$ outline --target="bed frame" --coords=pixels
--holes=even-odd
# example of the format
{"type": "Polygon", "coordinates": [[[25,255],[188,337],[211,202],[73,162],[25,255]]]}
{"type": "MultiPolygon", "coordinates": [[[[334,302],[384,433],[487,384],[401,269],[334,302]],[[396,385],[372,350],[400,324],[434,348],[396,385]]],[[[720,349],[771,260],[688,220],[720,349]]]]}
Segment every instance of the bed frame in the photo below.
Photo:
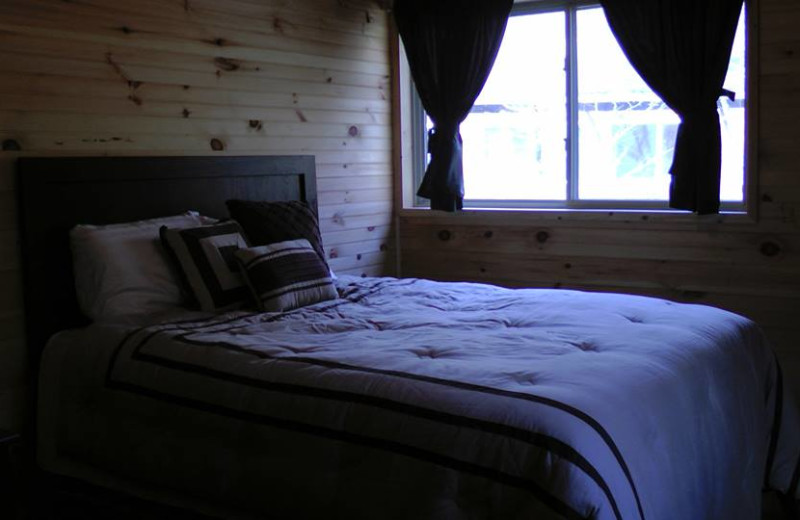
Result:
{"type": "MultiPolygon", "coordinates": [[[[228,218],[225,201],[232,198],[250,200],[304,200],[317,212],[315,160],[313,156],[277,156],[209,157],[95,157],[23,158],[18,161],[17,184],[19,215],[19,237],[22,257],[24,302],[30,385],[26,434],[33,495],[48,491],[61,509],[74,509],[75,518],[117,517],[121,511],[138,510],[141,518],[185,518],[172,509],[167,509],[120,494],[61,477],[44,474],[35,469],[35,418],[38,369],[42,351],[49,337],[59,331],[89,324],[78,308],[72,272],[72,260],[68,238],[68,230],[76,224],[110,224],[178,214],[191,209],[215,218],[228,218]]],[[[35,517],[52,518],[52,512],[34,512],[35,517]]],[[[42,503],[41,498],[33,498],[32,503],[42,503]]]]}
{"type": "MultiPolygon", "coordinates": [[[[19,226],[23,266],[23,284],[31,386],[27,438],[32,457],[35,441],[36,383],[40,356],[47,339],[58,331],[86,324],[78,309],[72,274],[72,265],[67,231],[77,223],[108,224],[178,214],[190,209],[215,217],[227,217],[224,200],[232,198],[255,200],[305,200],[316,211],[317,203],[314,156],[274,156],[270,157],[105,157],[83,158],[23,158],[18,163],[19,226]]],[[[30,504],[50,509],[32,511],[32,518],[95,518],[195,520],[208,517],[135,498],[123,493],[100,488],[74,479],[44,474],[31,465],[30,504]]],[[[798,518],[796,504],[790,499],[780,496],[787,520],[798,518]]]]}

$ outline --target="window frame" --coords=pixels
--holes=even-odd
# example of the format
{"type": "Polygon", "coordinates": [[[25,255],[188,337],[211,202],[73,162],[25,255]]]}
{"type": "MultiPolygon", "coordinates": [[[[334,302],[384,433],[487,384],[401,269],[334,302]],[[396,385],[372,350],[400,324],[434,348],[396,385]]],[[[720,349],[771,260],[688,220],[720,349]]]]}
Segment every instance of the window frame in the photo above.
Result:
{"type": "MultiPolygon", "coordinates": [[[[577,55],[577,14],[579,10],[601,7],[599,0],[530,0],[515,2],[510,16],[564,12],[566,29],[566,56],[565,60],[567,107],[566,165],[567,185],[566,198],[562,200],[509,199],[464,199],[464,210],[540,210],[640,212],[655,213],[691,213],[686,211],[670,208],[668,200],[660,201],[616,199],[602,199],[582,200],[578,198],[579,151],[578,126],[578,61],[572,57],[577,55]]],[[[752,220],[757,220],[756,210],[757,186],[754,177],[756,158],[755,132],[757,121],[755,111],[757,92],[757,73],[753,59],[757,45],[755,27],[756,0],[745,0],[744,16],[745,38],[745,82],[747,95],[744,101],[744,147],[743,198],[742,202],[720,201],[720,214],[747,214],[752,220]]],[[[413,194],[412,200],[405,199],[408,208],[422,209],[428,206],[429,200],[416,195],[427,165],[427,117],[410,74],[406,74],[410,92],[407,97],[410,107],[409,116],[412,157],[410,163],[413,194]]]]}

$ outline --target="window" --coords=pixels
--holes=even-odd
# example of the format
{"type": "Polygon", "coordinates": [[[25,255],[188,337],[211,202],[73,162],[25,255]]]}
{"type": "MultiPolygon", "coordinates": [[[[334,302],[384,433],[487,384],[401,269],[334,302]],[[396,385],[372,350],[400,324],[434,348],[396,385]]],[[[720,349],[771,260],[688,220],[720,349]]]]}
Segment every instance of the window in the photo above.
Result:
{"type": "MultiPolygon", "coordinates": [[[[576,2],[548,3],[546,8],[540,3],[518,4],[511,16],[495,65],[468,118],[461,125],[464,148],[465,207],[530,207],[666,209],[668,205],[671,165],[679,118],[654,94],[630,65],[616,41],[599,5],[576,2]]],[[[745,144],[745,13],[741,17],[724,88],[736,92],[735,102],[723,97],[718,102],[722,135],[722,209],[741,210],[744,202],[745,144]]],[[[423,139],[431,123],[419,108],[417,139],[423,139]]],[[[425,157],[418,157],[417,186],[425,167],[425,157]]]]}

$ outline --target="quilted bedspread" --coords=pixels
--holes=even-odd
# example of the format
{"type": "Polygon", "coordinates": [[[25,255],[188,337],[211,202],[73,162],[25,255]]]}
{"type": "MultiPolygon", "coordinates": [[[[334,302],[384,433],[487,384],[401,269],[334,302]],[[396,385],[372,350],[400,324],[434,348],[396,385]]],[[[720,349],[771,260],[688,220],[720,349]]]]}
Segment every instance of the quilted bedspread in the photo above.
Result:
{"type": "Polygon", "coordinates": [[[229,313],[145,326],[99,324],[55,336],[46,350],[41,373],[40,460],[45,469],[92,479],[92,472],[102,472],[106,481],[137,483],[224,509],[273,518],[356,518],[517,519],[584,518],[618,520],[759,519],[763,488],[796,494],[800,460],[800,430],[797,413],[774,356],[758,327],[747,319],[719,309],[636,296],[559,290],[507,289],[477,284],[456,284],[407,279],[341,277],[337,282],[340,298],[287,313],[229,313]]]}

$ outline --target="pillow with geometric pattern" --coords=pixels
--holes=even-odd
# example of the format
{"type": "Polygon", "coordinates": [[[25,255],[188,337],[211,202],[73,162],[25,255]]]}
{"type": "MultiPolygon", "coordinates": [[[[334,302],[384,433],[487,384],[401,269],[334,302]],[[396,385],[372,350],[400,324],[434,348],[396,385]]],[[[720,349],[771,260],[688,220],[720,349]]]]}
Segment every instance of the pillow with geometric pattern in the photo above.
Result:
{"type": "Polygon", "coordinates": [[[231,218],[240,224],[251,243],[255,246],[272,244],[289,240],[306,239],[327,265],[317,218],[315,211],[306,202],[297,200],[287,201],[250,201],[233,199],[225,202],[231,218]]]}
{"type": "Polygon", "coordinates": [[[239,308],[250,302],[249,291],[240,271],[235,255],[236,250],[250,246],[241,228],[235,221],[228,221],[217,224],[191,228],[175,229],[164,226],[159,231],[165,247],[170,249],[196,299],[203,311],[225,311],[239,308]]]}
{"type": "Polygon", "coordinates": [[[281,242],[264,246],[237,250],[234,254],[239,261],[247,283],[260,309],[267,312],[278,312],[291,310],[338,297],[327,266],[306,239],[300,239],[281,242]]]}

